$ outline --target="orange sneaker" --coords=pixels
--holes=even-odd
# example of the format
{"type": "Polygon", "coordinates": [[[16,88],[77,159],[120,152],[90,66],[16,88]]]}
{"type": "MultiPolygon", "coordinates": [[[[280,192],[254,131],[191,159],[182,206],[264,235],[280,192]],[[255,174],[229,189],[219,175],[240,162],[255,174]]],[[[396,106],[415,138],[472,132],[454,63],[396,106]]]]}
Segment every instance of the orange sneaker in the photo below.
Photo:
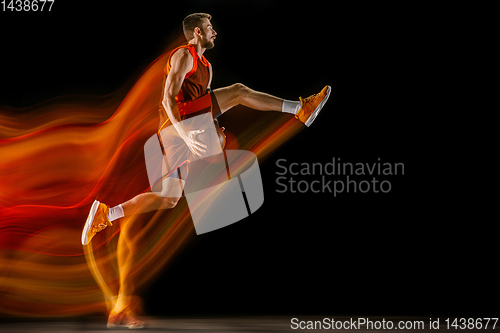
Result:
{"type": "Polygon", "coordinates": [[[119,328],[140,329],[144,328],[148,325],[146,323],[138,319],[136,313],[142,313],[141,301],[139,297],[135,297],[132,301],[119,312],[112,311],[109,315],[107,324],[107,328],[119,328]]]}
{"type": "Polygon", "coordinates": [[[309,127],[313,122],[317,116],[328,99],[331,91],[331,86],[325,86],[320,93],[311,96],[307,98],[303,99],[299,97],[301,104],[301,108],[295,116],[299,120],[309,127]]]}
{"type": "Polygon", "coordinates": [[[123,311],[119,313],[115,313],[111,312],[108,318],[107,328],[111,329],[116,328],[143,329],[148,325],[146,323],[138,319],[130,312],[126,311],[123,311]]]}
{"type": "Polygon", "coordinates": [[[97,232],[104,230],[108,226],[112,226],[112,223],[108,219],[109,206],[99,202],[100,201],[95,200],[92,206],[84,227],[81,240],[83,245],[86,245],[90,242],[97,232]]]}

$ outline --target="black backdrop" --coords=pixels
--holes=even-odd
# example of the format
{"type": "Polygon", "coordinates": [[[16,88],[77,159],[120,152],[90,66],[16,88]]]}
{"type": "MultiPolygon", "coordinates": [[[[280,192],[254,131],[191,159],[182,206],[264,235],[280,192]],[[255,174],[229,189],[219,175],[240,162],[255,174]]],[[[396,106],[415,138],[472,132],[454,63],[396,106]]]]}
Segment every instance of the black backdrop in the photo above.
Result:
{"type": "MultiPolygon", "coordinates": [[[[334,88],[330,100],[314,125],[291,139],[261,164],[265,195],[264,205],[252,216],[224,229],[196,237],[152,285],[143,292],[147,313],[152,315],[243,314],[455,315],[498,316],[498,292],[494,282],[494,233],[490,232],[491,220],[487,219],[466,190],[468,176],[459,170],[461,158],[449,140],[460,140],[441,101],[448,88],[445,68],[451,40],[462,31],[460,19],[454,22],[451,8],[419,7],[415,5],[356,3],[348,6],[330,2],[222,1],[139,1],[55,1],[52,12],[30,13],[2,12],[1,105],[28,106],[55,96],[74,93],[107,94],[134,80],[181,31],[180,21],[191,12],[209,12],[218,35],[216,47],[205,54],[214,67],[213,89],[240,81],[254,89],[291,99],[316,93],[327,83],[334,88]],[[278,193],[276,160],[285,159],[290,163],[330,162],[334,156],[348,162],[374,163],[379,157],[382,162],[405,163],[405,176],[388,177],[392,186],[390,193],[342,194],[336,197],[328,193],[278,193]]],[[[242,126],[224,115],[221,120],[223,126],[242,126]]],[[[256,111],[242,110],[243,118],[257,116],[256,111]]]]}

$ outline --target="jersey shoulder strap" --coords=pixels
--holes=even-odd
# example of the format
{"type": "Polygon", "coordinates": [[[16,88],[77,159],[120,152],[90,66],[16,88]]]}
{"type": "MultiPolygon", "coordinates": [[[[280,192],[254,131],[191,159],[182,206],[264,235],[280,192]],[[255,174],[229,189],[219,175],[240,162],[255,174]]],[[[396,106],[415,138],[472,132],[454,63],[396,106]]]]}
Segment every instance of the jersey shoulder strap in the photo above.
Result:
{"type": "MultiPolygon", "coordinates": [[[[186,45],[180,46],[173,50],[169,56],[166,67],[165,73],[167,76],[171,69],[171,58],[174,53],[178,50],[182,48],[184,48],[188,49],[193,58],[193,68],[186,74],[185,78],[187,78],[194,74],[196,72],[198,64],[197,59],[198,61],[198,56],[194,47],[191,43],[186,45]]],[[[203,55],[201,61],[203,65],[208,66],[208,62],[204,56],[203,55]]]]}

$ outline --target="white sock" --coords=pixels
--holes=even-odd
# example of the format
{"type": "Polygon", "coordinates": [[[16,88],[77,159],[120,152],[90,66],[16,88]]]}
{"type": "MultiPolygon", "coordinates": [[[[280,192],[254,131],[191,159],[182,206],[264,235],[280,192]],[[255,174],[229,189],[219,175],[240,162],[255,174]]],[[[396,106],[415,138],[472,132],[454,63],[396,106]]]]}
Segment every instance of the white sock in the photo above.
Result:
{"type": "Polygon", "coordinates": [[[124,217],[124,213],[122,205],[121,204],[119,205],[109,209],[108,216],[109,221],[111,222],[119,218],[124,217]]]}
{"type": "Polygon", "coordinates": [[[296,114],[297,114],[300,109],[301,105],[300,101],[292,101],[284,99],[282,107],[282,112],[290,113],[295,115],[296,114]]]}

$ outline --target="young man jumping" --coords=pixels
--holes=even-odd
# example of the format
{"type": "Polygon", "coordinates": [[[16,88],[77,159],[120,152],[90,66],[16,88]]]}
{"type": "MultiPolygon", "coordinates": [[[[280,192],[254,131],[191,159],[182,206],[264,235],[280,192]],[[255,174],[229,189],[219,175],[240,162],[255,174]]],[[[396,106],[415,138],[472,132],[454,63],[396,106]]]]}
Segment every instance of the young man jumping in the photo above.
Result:
{"type": "MultiPolygon", "coordinates": [[[[160,124],[159,131],[171,125],[175,128],[176,134],[187,148],[178,160],[187,161],[189,156],[201,156],[208,147],[195,137],[204,131],[186,128],[182,121],[189,115],[208,110],[214,119],[239,104],[256,110],[284,112],[294,114],[296,118],[307,126],[311,125],[327,100],[332,89],[327,85],[318,94],[296,101],[285,100],[268,94],[252,90],[241,83],[237,83],[227,87],[210,90],[212,75],[212,66],[204,56],[206,50],[213,48],[217,34],[210,21],[211,15],[203,13],[196,13],[188,16],[182,21],[183,31],[189,43],[172,51],[166,65],[162,100],[159,107],[160,124]]],[[[96,200],[93,204],[82,234],[82,244],[87,245],[96,234],[111,225],[113,221],[125,216],[175,207],[181,197],[185,182],[180,175],[186,176],[188,164],[180,162],[162,181],[161,193],[148,192],[138,195],[130,200],[112,208],[96,200]]],[[[119,258],[119,270],[121,284],[117,301],[108,318],[108,327],[122,326],[132,328],[143,328],[144,323],[136,319],[134,314],[129,309],[133,294],[133,286],[125,281],[133,262],[133,251],[123,251],[125,258],[119,258]]],[[[164,144],[162,148],[170,153],[179,155],[178,151],[172,152],[175,145],[164,144]]],[[[122,246],[119,239],[118,247],[122,246]]]]}

